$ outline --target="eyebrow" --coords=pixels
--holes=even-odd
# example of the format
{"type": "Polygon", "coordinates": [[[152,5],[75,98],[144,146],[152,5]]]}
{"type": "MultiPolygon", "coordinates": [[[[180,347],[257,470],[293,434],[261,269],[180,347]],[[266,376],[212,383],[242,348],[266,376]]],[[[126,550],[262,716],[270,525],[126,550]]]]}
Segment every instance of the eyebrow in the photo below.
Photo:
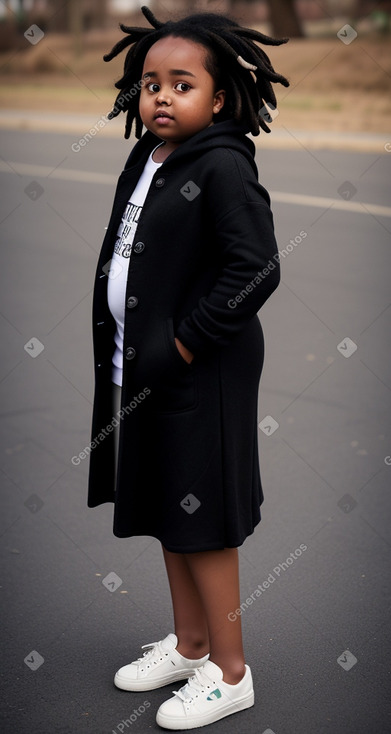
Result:
{"type": "MultiPolygon", "coordinates": [[[[172,75],[183,75],[190,76],[196,78],[195,75],[188,71],[181,69],[172,69],[168,72],[172,75]]],[[[151,72],[147,72],[142,76],[147,77],[156,77],[158,72],[152,71],[151,72]]]]}

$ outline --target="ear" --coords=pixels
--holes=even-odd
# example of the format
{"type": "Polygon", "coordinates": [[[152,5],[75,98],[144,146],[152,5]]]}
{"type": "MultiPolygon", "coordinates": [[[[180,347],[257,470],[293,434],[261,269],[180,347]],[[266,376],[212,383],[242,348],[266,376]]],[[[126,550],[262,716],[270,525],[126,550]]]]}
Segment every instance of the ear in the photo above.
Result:
{"type": "Polygon", "coordinates": [[[219,91],[215,93],[214,98],[213,113],[216,114],[221,110],[224,104],[225,100],[225,90],[219,90],[219,91]]]}

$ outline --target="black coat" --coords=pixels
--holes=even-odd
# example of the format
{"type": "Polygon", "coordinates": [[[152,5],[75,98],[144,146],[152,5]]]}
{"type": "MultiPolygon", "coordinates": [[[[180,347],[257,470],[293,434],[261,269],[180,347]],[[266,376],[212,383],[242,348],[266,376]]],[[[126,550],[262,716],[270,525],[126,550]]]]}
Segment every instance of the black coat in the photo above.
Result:
{"type": "Polygon", "coordinates": [[[169,551],[191,552],[240,546],[259,521],[263,495],[259,467],[257,435],[257,398],[264,353],[263,334],[257,313],[279,283],[280,275],[269,195],[259,183],[254,157],[255,147],[240,124],[230,119],[202,130],[170,153],[153,177],[138,224],[130,260],[126,294],[122,396],[119,420],[120,432],[117,482],[115,486],[111,366],[114,344],[115,323],[107,304],[107,272],[122,214],[150,153],[161,140],[147,130],[134,147],[119,178],[110,220],[98,261],[93,298],[93,330],[95,369],[95,390],[91,433],[88,507],[114,501],[114,534],[119,537],[142,535],[158,538],[169,551]],[[175,346],[174,335],[196,356],[191,364],[186,363],[175,346]]]}

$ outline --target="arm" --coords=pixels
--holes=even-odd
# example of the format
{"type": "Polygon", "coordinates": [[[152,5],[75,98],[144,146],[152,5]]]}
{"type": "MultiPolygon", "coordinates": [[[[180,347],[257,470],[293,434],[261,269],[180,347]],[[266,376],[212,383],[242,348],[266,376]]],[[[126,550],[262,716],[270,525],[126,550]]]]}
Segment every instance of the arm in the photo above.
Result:
{"type": "Polygon", "coordinates": [[[279,284],[280,272],[278,253],[274,232],[272,213],[267,202],[261,192],[262,187],[251,182],[251,199],[248,199],[248,186],[241,202],[226,212],[215,222],[217,243],[222,255],[222,267],[218,278],[209,294],[201,299],[191,313],[178,324],[176,335],[180,342],[194,355],[205,350],[212,345],[225,346],[259,310],[279,284]]]}

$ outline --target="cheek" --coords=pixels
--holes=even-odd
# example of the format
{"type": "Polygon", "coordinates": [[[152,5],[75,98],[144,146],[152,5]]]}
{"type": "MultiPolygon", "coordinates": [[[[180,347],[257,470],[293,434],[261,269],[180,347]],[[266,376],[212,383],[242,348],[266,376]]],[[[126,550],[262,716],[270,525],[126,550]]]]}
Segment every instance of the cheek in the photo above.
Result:
{"type": "Polygon", "coordinates": [[[141,91],[141,92],[139,100],[139,113],[142,114],[148,107],[149,98],[141,91]]]}
{"type": "Polygon", "coordinates": [[[196,100],[194,100],[197,113],[207,115],[212,112],[213,108],[214,96],[206,92],[206,90],[200,90],[196,100]]]}
{"type": "Polygon", "coordinates": [[[194,120],[198,123],[207,122],[211,120],[213,116],[213,112],[211,104],[205,100],[200,100],[198,104],[194,107],[192,113],[194,120]]]}
{"type": "Polygon", "coordinates": [[[183,108],[187,110],[190,114],[192,112],[196,116],[198,116],[204,112],[208,107],[208,105],[202,92],[202,89],[200,91],[188,96],[182,97],[181,101],[183,108]]]}

